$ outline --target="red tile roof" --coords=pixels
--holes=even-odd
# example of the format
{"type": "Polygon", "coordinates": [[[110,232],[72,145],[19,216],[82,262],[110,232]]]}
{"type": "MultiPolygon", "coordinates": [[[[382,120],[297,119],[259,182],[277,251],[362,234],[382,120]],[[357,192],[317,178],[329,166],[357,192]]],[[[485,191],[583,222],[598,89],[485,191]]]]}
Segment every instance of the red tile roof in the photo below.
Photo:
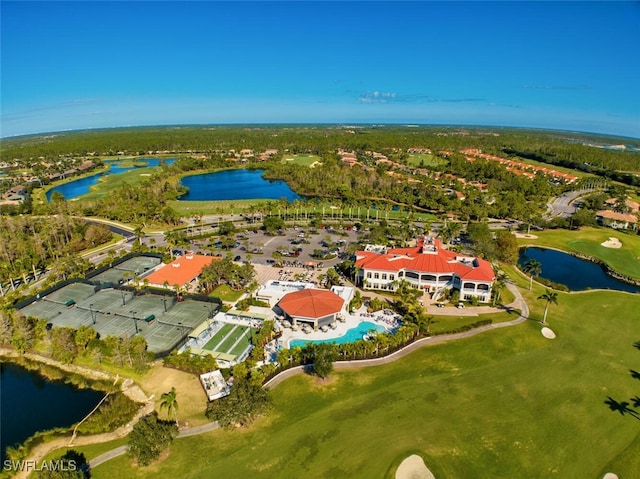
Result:
{"type": "Polygon", "coordinates": [[[626,222],[631,223],[638,223],[638,218],[631,214],[625,214],[612,211],[608,210],[601,210],[596,213],[596,216],[608,219],[626,222]]]}
{"type": "Polygon", "coordinates": [[[282,298],[277,305],[290,316],[294,317],[313,318],[321,318],[339,312],[343,306],[344,300],[334,293],[328,290],[310,289],[305,289],[289,293],[282,298]]]}
{"type": "Polygon", "coordinates": [[[146,278],[150,284],[156,284],[163,285],[166,279],[171,287],[176,284],[183,285],[190,282],[198,276],[204,267],[210,264],[215,260],[219,260],[221,258],[211,256],[188,254],[177,258],[176,260],[155,271],[146,278]]]}
{"type": "Polygon", "coordinates": [[[448,273],[455,274],[464,279],[483,281],[492,281],[496,278],[491,264],[484,259],[463,256],[451,251],[442,249],[440,241],[436,239],[432,242],[436,253],[422,253],[424,239],[420,239],[416,247],[389,249],[386,254],[382,254],[368,251],[357,251],[356,256],[356,266],[365,269],[397,272],[401,270],[409,270],[423,273],[444,274],[448,273]]]}

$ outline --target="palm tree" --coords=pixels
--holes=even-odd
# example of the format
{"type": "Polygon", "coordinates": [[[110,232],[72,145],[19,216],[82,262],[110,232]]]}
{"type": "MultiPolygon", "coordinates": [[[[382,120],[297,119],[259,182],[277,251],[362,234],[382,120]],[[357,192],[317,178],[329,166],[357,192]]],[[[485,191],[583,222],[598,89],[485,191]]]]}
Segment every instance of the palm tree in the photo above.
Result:
{"type": "Polygon", "coordinates": [[[546,324],[546,318],[549,304],[551,303],[558,304],[558,293],[549,289],[545,289],[547,291],[536,299],[541,299],[546,301],[543,318],[542,324],[546,324]]]}
{"type": "Polygon", "coordinates": [[[165,407],[167,410],[167,417],[169,417],[173,414],[176,424],[178,427],[177,412],[179,406],[176,398],[177,394],[175,387],[171,387],[171,391],[162,394],[161,397],[160,409],[162,411],[165,407]]]}
{"type": "Polygon", "coordinates": [[[530,274],[530,286],[529,290],[531,291],[532,287],[533,276],[541,274],[542,268],[542,264],[534,258],[530,258],[525,264],[523,270],[525,273],[530,274]]]}
{"type": "Polygon", "coordinates": [[[493,304],[495,304],[499,299],[502,291],[506,285],[508,278],[507,274],[503,271],[497,271],[493,286],[495,292],[493,304]]]}

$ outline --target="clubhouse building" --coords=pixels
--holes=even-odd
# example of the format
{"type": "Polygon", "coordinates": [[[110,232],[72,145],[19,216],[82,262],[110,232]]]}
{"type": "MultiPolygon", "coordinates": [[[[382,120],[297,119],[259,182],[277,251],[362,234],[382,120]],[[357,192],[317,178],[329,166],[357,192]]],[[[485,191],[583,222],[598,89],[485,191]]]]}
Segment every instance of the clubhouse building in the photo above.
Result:
{"type": "Polygon", "coordinates": [[[490,302],[491,290],[495,276],[491,263],[480,258],[465,256],[442,248],[440,240],[432,237],[418,238],[416,247],[409,248],[385,248],[370,246],[363,251],[357,251],[355,265],[359,270],[359,283],[366,289],[395,291],[400,280],[406,280],[415,288],[431,293],[433,299],[437,299],[442,292],[448,289],[459,290],[461,300],[469,300],[475,297],[481,302],[490,302]]]}

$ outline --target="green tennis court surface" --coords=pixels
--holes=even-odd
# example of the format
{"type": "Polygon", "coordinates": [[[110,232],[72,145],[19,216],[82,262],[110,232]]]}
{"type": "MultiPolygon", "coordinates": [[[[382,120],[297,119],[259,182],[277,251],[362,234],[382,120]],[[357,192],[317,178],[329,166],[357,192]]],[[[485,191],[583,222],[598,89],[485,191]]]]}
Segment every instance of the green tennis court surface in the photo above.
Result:
{"type": "Polygon", "coordinates": [[[61,288],[38,300],[22,308],[21,312],[26,315],[45,319],[54,326],[64,326],[77,328],[83,325],[93,327],[103,338],[107,336],[130,337],[136,334],[142,335],[147,342],[149,351],[156,353],[168,352],[185,340],[193,329],[208,322],[213,308],[217,311],[217,305],[205,302],[188,299],[177,303],[172,295],[151,294],[137,295],[133,292],[116,289],[97,290],[95,286],[83,283],[72,283],[61,288]],[[152,314],[154,318],[146,321],[152,314]]]}

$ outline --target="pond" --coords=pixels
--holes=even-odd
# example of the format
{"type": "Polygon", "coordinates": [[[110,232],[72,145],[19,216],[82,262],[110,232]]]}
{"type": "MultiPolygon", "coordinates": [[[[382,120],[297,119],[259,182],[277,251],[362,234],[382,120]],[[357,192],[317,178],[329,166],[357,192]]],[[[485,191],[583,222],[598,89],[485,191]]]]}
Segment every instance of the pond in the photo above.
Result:
{"type": "Polygon", "coordinates": [[[79,389],[60,381],[49,381],[37,373],[11,363],[0,362],[0,415],[0,455],[4,461],[6,448],[24,441],[36,432],[57,427],[68,427],[85,417],[103,397],[103,392],[87,389],[79,389]]]}
{"type": "Polygon", "coordinates": [[[289,188],[286,182],[279,180],[267,180],[262,177],[263,170],[237,169],[183,177],[181,181],[182,185],[189,188],[189,192],[178,199],[192,201],[229,200],[252,199],[276,199],[285,198],[289,201],[302,198],[289,188]]]}
{"type": "Polygon", "coordinates": [[[567,286],[570,290],[575,291],[590,289],[608,289],[632,292],[640,292],[640,287],[617,280],[605,272],[599,265],[589,261],[581,259],[560,251],[545,248],[529,247],[520,250],[518,262],[521,269],[528,260],[534,259],[540,262],[542,271],[540,277],[567,286]]]}
{"type": "MultiPolygon", "coordinates": [[[[137,166],[121,166],[122,162],[116,161],[104,161],[110,166],[109,170],[60,185],[49,190],[46,194],[47,201],[50,201],[53,192],[58,191],[64,196],[66,200],[71,200],[77,198],[90,192],[90,187],[98,183],[101,178],[106,175],[111,175],[120,174],[138,168],[159,166],[161,160],[156,158],[134,160],[137,166]]],[[[173,163],[176,159],[167,159],[162,163],[168,165],[173,163]]],[[[131,164],[132,160],[126,160],[125,164],[131,164]]]]}

